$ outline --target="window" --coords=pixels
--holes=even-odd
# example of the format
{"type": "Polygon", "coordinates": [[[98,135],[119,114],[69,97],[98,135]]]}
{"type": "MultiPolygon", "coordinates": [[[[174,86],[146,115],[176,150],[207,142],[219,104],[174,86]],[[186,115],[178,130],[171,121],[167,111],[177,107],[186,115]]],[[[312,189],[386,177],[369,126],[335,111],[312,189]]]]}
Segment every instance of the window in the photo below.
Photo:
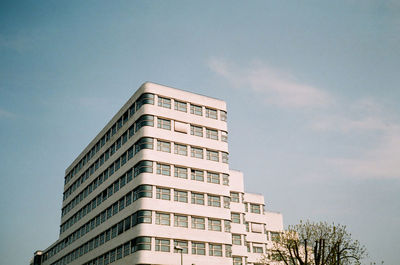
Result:
{"type": "Polygon", "coordinates": [[[250,231],[249,226],[249,222],[245,222],[246,230],[246,232],[249,232],[250,231]]]}
{"type": "Polygon", "coordinates": [[[154,106],[154,94],[148,93],[143,93],[136,101],[136,110],[140,109],[142,105],[147,104],[153,104],[154,106]]]}
{"type": "Polygon", "coordinates": [[[215,231],[222,231],[221,226],[221,220],[212,219],[208,219],[208,230],[215,231]]]}
{"type": "Polygon", "coordinates": [[[199,255],[205,255],[205,243],[196,242],[192,242],[192,254],[199,255]]]}
{"type": "Polygon", "coordinates": [[[163,225],[170,226],[170,214],[166,213],[158,213],[157,211],[156,216],[156,224],[159,225],[163,225]]]}
{"type": "Polygon", "coordinates": [[[159,96],[158,99],[158,106],[166,108],[171,109],[171,99],[162,97],[159,96]]]}
{"type": "Polygon", "coordinates": [[[232,257],[232,246],[230,245],[225,245],[225,256],[228,257],[232,257]]]}
{"type": "Polygon", "coordinates": [[[230,197],[224,196],[224,208],[229,209],[230,209],[230,197]]]}
{"type": "Polygon", "coordinates": [[[202,116],[202,107],[197,105],[192,105],[191,103],[190,108],[190,113],[193,114],[200,116],[202,116]]]}
{"type": "Polygon", "coordinates": [[[203,159],[203,150],[202,148],[192,147],[191,145],[191,157],[199,158],[203,159]]]}
{"type": "Polygon", "coordinates": [[[187,103],[183,102],[182,102],[175,100],[175,110],[181,111],[183,112],[187,112],[187,103]]]}
{"type": "Polygon", "coordinates": [[[221,131],[221,141],[226,142],[228,142],[228,136],[227,132],[223,131],[221,131]]]}
{"type": "Polygon", "coordinates": [[[235,192],[230,192],[231,200],[232,202],[239,203],[239,193],[235,192]]]}
{"type": "Polygon", "coordinates": [[[225,152],[221,152],[222,160],[223,163],[228,163],[228,153],[225,152]]]}
{"type": "Polygon", "coordinates": [[[186,191],[182,191],[176,190],[174,192],[174,201],[182,202],[187,203],[188,201],[188,193],[186,191]]]}
{"type": "Polygon", "coordinates": [[[218,140],[218,131],[213,129],[206,128],[206,138],[212,139],[214,140],[218,140]]]}
{"type": "Polygon", "coordinates": [[[156,198],[159,199],[166,200],[170,200],[170,189],[164,188],[158,188],[157,186],[156,193],[156,198]]]}
{"type": "Polygon", "coordinates": [[[229,175],[227,174],[222,174],[222,184],[228,186],[229,186],[229,175]]]}
{"type": "Polygon", "coordinates": [[[231,219],[233,223],[240,223],[240,213],[231,213],[231,219]]]}
{"type": "Polygon", "coordinates": [[[175,177],[186,179],[188,178],[187,168],[184,168],[175,166],[174,169],[175,172],[174,173],[175,177]]]}
{"type": "Polygon", "coordinates": [[[231,231],[231,221],[227,220],[224,220],[224,231],[230,233],[231,231]]]}
{"type": "Polygon", "coordinates": [[[174,226],[177,227],[183,227],[187,228],[188,226],[188,216],[179,215],[175,215],[174,218],[174,226]]]}
{"type": "Polygon", "coordinates": [[[174,253],[178,253],[179,252],[175,247],[178,247],[182,248],[182,253],[187,254],[188,254],[188,241],[174,240],[174,249],[174,253]]]}
{"type": "Polygon", "coordinates": [[[152,212],[149,210],[141,210],[137,212],[137,223],[152,223],[152,212]]]}
{"type": "Polygon", "coordinates": [[[275,241],[275,242],[280,240],[280,234],[277,232],[270,232],[270,237],[271,241],[275,241]]]}
{"type": "Polygon", "coordinates": [[[205,230],[205,218],[199,217],[193,217],[191,218],[192,220],[192,228],[195,229],[205,230]]]}
{"type": "Polygon", "coordinates": [[[218,151],[207,150],[207,160],[215,161],[218,162],[219,160],[219,158],[218,151]]]}
{"type": "Polygon", "coordinates": [[[253,243],[253,253],[263,253],[263,246],[261,244],[257,244],[253,243]]]}
{"type": "Polygon", "coordinates": [[[198,137],[203,137],[203,128],[199,126],[197,126],[191,125],[190,127],[191,131],[191,135],[200,136],[198,137]]]}
{"type": "Polygon", "coordinates": [[[191,203],[194,204],[204,205],[204,194],[196,193],[192,192],[191,195],[191,203]]]}
{"type": "Polygon", "coordinates": [[[169,176],[171,175],[171,166],[169,165],[161,164],[157,163],[157,174],[169,176]]]}
{"type": "Polygon", "coordinates": [[[245,212],[248,212],[248,203],[244,202],[243,203],[245,207],[245,212]]]}
{"type": "Polygon", "coordinates": [[[168,239],[160,239],[156,238],[155,241],[155,251],[168,252],[170,252],[170,240],[168,239]]]}
{"type": "Polygon", "coordinates": [[[226,111],[222,111],[221,109],[220,114],[220,120],[223,121],[227,121],[227,112],[226,111]]]}
{"type": "Polygon", "coordinates": [[[136,124],[135,132],[136,132],[141,128],[144,126],[149,126],[153,127],[154,125],[154,116],[150,115],[143,115],[137,120],[135,124],[136,124]]]}
{"type": "Polygon", "coordinates": [[[188,149],[186,145],[178,144],[175,143],[174,146],[174,153],[180,155],[187,156],[187,149],[188,149]]]}
{"type": "Polygon", "coordinates": [[[208,118],[217,119],[217,110],[212,109],[208,108],[206,108],[205,113],[206,113],[206,117],[208,118]]]}
{"type": "Polygon", "coordinates": [[[218,173],[208,172],[207,173],[207,182],[209,183],[220,184],[220,180],[219,175],[218,173]]]}
{"type": "Polygon", "coordinates": [[[218,244],[213,244],[209,243],[209,255],[212,256],[222,256],[222,245],[218,244]]]}
{"type": "Polygon", "coordinates": [[[220,197],[221,196],[208,195],[208,206],[219,207],[221,206],[220,197]]]}
{"type": "Polygon", "coordinates": [[[193,180],[200,181],[204,181],[204,171],[191,169],[191,179],[193,180]]]}
{"type": "Polygon", "coordinates": [[[171,151],[171,144],[170,142],[162,141],[158,140],[157,143],[157,150],[159,151],[166,152],[170,153],[171,151]]]}
{"type": "Polygon", "coordinates": [[[138,251],[141,250],[151,250],[151,237],[138,237],[134,239],[132,245],[132,252],[138,251]]]}
{"type": "Polygon", "coordinates": [[[136,188],[135,188],[133,192],[134,194],[134,200],[136,200],[143,197],[151,198],[152,196],[152,186],[150,185],[141,185],[136,188]]]}
{"type": "Polygon", "coordinates": [[[150,173],[154,172],[153,171],[153,162],[151,161],[147,161],[143,160],[145,161],[141,161],[134,166],[134,176],[136,177],[140,174],[145,172],[150,173]]]}
{"type": "Polygon", "coordinates": [[[254,204],[250,204],[250,212],[253,213],[259,214],[261,213],[261,209],[260,205],[254,204]]]}
{"type": "Polygon", "coordinates": [[[241,235],[237,234],[232,234],[232,244],[235,245],[241,245],[241,235]]]}
{"type": "Polygon", "coordinates": [[[160,118],[158,118],[157,121],[158,121],[157,123],[157,127],[163,129],[167,130],[171,130],[171,120],[164,119],[160,118]]]}

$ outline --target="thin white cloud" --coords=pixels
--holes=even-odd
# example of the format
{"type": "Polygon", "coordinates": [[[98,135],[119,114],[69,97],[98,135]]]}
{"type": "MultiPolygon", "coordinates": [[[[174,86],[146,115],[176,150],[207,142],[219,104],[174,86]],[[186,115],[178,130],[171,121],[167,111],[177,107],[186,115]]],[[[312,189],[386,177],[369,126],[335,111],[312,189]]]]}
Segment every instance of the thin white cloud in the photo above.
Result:
{"type": "Polygon", "coordinates": [[[296,81],[294,77],[286,73],[262,64],[253,64],[252,66],[248,67],[239,68],[233,65],[231,65],[220,59],[211,59],[208,64],[212,71],[224,78],[236,87],[241,87],[248,88],[254,93],[262,97],[265,102],[283,107],[293,108],[316,107],[321,107],[329,105],[332,103],[332,97],[327,93],[321,89],[313,86],[296,81]]]}
{"type": "Polygon", "coordinates": [[[366,178],[400,178],[400,172],[399,168],[400,162],[400,126],[396,125],[397,126],[391,126],[380,140],[377,147],[371,149],[364,154],[361,154],[359,158],[341,158],[331,159],[327,162],[337,167],[345,173],[355,177],[366,178]]]}
{"type": "Polygon", "coordinates": [[[341,171],[348,176],[366,178],[400,178],[400,173],[399,169],[400,161],[400,124],[395,120],[391,118],[388,111],[385,111],[383,107],[370,99],[364,99],[353,103],[346,110],[345,106],[340,112],[336,110],[336,113],[332,115],[326,115],[312,122],[312,129],[324,132],[333,132],[340,133],[356,137],[360,135],[368,136],[369,141],[365,143],[366,152],[359,149],[356,157],[347,158],[339,157],[327,160],[328,163],[341,171]]]}

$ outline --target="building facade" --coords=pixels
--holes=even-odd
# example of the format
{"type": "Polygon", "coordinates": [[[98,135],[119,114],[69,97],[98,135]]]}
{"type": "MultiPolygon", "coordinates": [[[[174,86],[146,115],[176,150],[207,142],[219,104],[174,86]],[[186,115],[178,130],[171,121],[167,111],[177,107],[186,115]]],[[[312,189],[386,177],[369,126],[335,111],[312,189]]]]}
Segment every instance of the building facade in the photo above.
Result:
{"type": "Polygon", "coordinates": [[[122,264],[181,264],[236,264],[257,264],[263,254],[267,254],[272,240],[283,230],[282,217],[279,213],[265,212],[264,196],[244,192],[243,173],[229,169],[228,156],[228,136],[226,103],[220,100],[148,82],[142,85],[113,118],[66,170],[59,239],[45,250],[36,252],[34,263],[50,265],[79,264],[91,265],[122,264]]]}

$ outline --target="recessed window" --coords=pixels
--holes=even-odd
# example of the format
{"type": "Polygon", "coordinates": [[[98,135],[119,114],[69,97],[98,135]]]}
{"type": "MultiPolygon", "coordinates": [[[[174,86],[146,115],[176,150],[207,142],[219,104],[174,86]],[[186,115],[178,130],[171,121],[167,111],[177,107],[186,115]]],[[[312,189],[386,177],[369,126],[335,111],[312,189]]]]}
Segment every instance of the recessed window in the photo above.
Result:
{"type": "Polygon", "coordinates": [[[224,208],[229,209],[230,209],[230,197],[228,197],[224,196],[224,201],[223,202],[224,208]]]}
{"type": "Polygon", "coordinates": [[[177,227],[182,227],[187,228],[188,226],[188,216],[180,215],[175,215],[174,218],[174,226],[177,227]]]}
{"type": "Polygon", "coordinates": [[[253,213],[260,214],[261,212],[261,206],[257,204],[250,204],[250,212],[253,213]]]}
{"type": "Polygon", "coordinates": [[[169,165],[157,163],[157,174],[169,176],[171,175],[171,166],[169,165]]]}
{"type": "Polygon", "coordinates": [[[228,186],[229,186],[229,175],[227,174],[222,174],[222,184],[228,186]]]}
{"type": "Polygon", "coordinates": [[[226,142],[228,142],[228,136],[227,132],[223,131],[221,131],[221,141],[226,142]]]}
{"type": "Polygon", "coordinates": [[[209,217],[208,222],[208,230],[215,231],[222,231],[221,224],[221,220],[214,219],[210,219],[209,217]]]}
{"type": "Polygon", "coordinates": [[[228,153],[225,152],[221,152],[222,160],[223,163],[228,163],[228,153]]]}
{"type": "Polygon", "coordinates": [[[170,154],[171,150],[171,144],[170,142],[162,141],[158,140],[157,143],[157,150],[160,151],[165,152],[169,152],[170,154]]]}
{"type": "Polygon", "coordinates": [[[193,114],[200,116],[202,116],[202,107],[200,106],[191,104],[190,107],[190,113],[193,114]]]}
{"type": "Polygon", "coordinates": [[[175,100],[175,110],[181,111],[183,112],[187,112],[187,104],[186,102],[182,102],[178,101],[175,100]]]}
{"type": "Polygon", "coordinates": [[[203,159],[203,149],[201,148],[191,146],[191,157],[193,157],[203,159]]]}
{"type": "Polygon", "coordinates": [[[163,129],[167,130],[171,130],[171,120],[164,119],[160,118],[158,118],[157,121],[157,127],[163,129]]]}
{"type": "Polygon", "coordinates": [[[242,257],[233,257],[233,265],[243,265],[242,261],[242,257]]]}
{"type": "Polygon", "coordinates": [[[187,145],[177,144],[175,142],[174,147],[174,153],[180,155],[187,156],[187,154],[188,150],[187,145]]]}
{"type": "Polygon", "coordinates": [[[208,108],[206,108],[206,117],[209,118],[215,119],[219,118],[217,116],[217,110],[208,108]]]}
{"type": "Polygon", "coordinates": [[[199,170],[191,169],[191,179],[193,180],[200,181],[204,182],[204,171],[199,170]]]}
{"type": "Polygon", "coordinates": [[[192,228],[195,229],[205,230],[205,218],[199,217],[191,217],[192,221],[192,228]]]}
{"type": "Polygon", "coordinates": [[[224,231],[230,233],[231,231],[231,221],[227,220],[224,220],[224,231]]]}
{"type": "Polygon", "coordinates": [[[196,193],[192,192],[191,195],[191,203],[194,204],[204,205],[204,194],[198,193],[196,193]]]}
{"type": "Polygon", "coordinates": [[[232,244],[235,245],[241,245],[241,235],[237,234],[232,234],[232,244]]]}
{"type": "Polygon", "coordinates": [[[192,242],[192,254],[197,255],[205,255],[205,243],[196,242],[192,242]]]}
{"type": "Polygon", "coordinates": [[[210,195],[208,195],[208,206],[217,207],[221,207],[221,203],[220,196],[210,195]]]}
{"type": "Polygon", "coordinates": [[[191,125],[190,127],[191,131],[191,135],[200,136],[198,137],[203,137],[203,128],[199,126],[191,125]]]}
{"type": "Polygon", "coordinates": [[[207,151],[207,160],[215,161],[218,162],[219,160],[219,156],[218,151],[208,150],[207,151]]]}
{"type": "Polygon", "coordinates": [[[239,193],[237,192],[230,192],[231,200],[232,202],[239,203],[239,193]]]}
{"type": "Polygon", "coordinates": [[[159,225],[163,225],[170,226],[170,214],[168,213],[156,213],[156,224],[159,225]]]}
{"type": "Polygon", "coordinates": [[[239,225],[240,221],[240,213],[231,213],[231,221],[234,223],[238,223],[239,225]]]}
{"type": "Polygon", "coordinates": [[[188,241],[174,240],[174,248],[174,253],[178,253],[179,251],[179,250],[175,248],[175,247],[179,247],[182,248],[182,253],[187,254],[188,254],[188,241]]]}
{"type": "Polygon", "coordinates": [[[207,172],[207,182],[209,183],[220,184],[220,177],[218,173],[211,172],[207,172]]]}
{"type": "Polygon", "coordinates": [[[171,109],[171,99],[162,97],[159,96],[158,99],[158,106],[166,108],[171,109]]]}
{"type": "Polygon", "coordinates": [[[254,244],[253,242],[253,253],[263,253],[263,249],[262,245],[254,244]]]}
{"type": "Polygon", "coordinates": [[[209,255],[212,256],[220,256],[221,258],[222,254],[222,245],[220,244],[213,244],[209,243],[209,255]]]}
{"type": "Polygon", "coordinates": [[[170,200],[171,196],[170,189],[164,188],[157,188],[156,191],[156,198],[159,199],[166,200],[170,200]]]}
{"type": "Polygon", "coordinates": [[[228,257],[232,257],[232,246],[230,245],[225,245],[225,256],[228,257]]]}
{"type": "Polygon", "coordinates": [[[182,202],[187,203],[188,201],[188,193],[186,191],[182,191],[176,190],[174,192],[174,201],[182,202]]]}
{"type": "Polygon", "coordinates": [[[188,170],[187,168],[179,167],[175,166],[174,169],[175,172],[174,173],[175,177],[186,179],[188,178],[188,170]]]}
{"type": "Polygon", "coordinates": [[[221,109],[220,114],[220,120],[223,121],[227,121],[227,112],[226,111],[222,111],[221,109]]]}
{"type": "Polygon", "coordinates": [[[156,238],[155,241],[155,251],[166,252],[170,252],[170,240],[168,239],[160,239],[156,238]]]}
{"type": "Polygon", "coordinates": [[[218,131],[213,129],[206,128],[206,138],[212,139],[214,140],[218,140],[218,131]]]}

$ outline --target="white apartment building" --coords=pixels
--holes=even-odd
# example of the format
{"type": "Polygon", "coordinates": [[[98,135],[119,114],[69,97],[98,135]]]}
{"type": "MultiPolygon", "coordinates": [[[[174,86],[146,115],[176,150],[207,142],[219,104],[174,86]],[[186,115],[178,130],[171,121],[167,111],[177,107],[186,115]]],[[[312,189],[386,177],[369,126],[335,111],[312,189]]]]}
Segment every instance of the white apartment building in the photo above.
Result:
{"type": "Polygon", "coordinates": [[[226,103],[220,100],[148,82],[142,85],[113,118],[66,170],[59,239],[45,250],[36,252],[32,264],[56,265],[73,264],[98,265],[149,264],[235,264],[257,264],[263,254],[268,254],[271,242],[283,229],[282,214],[264,211],[264,196],[244,192],[243,176],[241,172],[229,169],[228,156],[228,137],[226,103]]]}

